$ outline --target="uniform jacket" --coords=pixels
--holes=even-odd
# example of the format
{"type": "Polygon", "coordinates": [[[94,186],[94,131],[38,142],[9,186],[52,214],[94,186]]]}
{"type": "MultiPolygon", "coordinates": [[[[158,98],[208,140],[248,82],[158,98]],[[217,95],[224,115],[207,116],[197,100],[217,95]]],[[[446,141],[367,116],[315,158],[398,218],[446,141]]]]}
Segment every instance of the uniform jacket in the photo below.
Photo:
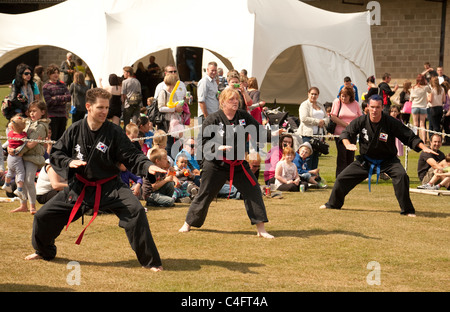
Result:
{"type": "Polygon", "coordinates": [[[357,135],[359,135],[360,154],[365,155],[373,159],[384,160],[392,159],[397,157],[397,150],[395,142],[395,138],[397,138],[405,145],[417,151],[421,150],[418,146],[422,141],[414,132],[397,119],[382,113],[382,117],[379,123],[375,124],[370,121],[369,115],[363,115],[353,120],[340,135],[340,140],[344,139],[355,140],[357,135]]]}

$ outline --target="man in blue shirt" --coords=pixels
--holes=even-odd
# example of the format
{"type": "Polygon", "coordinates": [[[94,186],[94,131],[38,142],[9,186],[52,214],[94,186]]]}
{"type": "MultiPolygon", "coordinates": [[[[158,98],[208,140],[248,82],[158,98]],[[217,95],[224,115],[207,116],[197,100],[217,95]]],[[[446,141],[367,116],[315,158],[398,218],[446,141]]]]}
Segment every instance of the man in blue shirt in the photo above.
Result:
{"type": "Polygon", "coordinates": [[[358,90],[356,86],[356,85],[353,84],[350,77],[349,78],[348,76],[344,78],[344,84],[340,87],[337,98],[338,97],[339,99],[339,94],[342,88],[345,87],[352,87],[354,91],[355,95],[355,101],[359,102],[358,90]]]}

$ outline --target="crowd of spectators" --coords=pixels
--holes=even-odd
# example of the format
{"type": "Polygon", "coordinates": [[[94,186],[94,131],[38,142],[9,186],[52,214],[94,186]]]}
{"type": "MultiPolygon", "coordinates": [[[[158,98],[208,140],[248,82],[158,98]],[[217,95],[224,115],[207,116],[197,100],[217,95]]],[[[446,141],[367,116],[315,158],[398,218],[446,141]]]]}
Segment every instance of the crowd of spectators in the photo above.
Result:
{"type": "MultiPolygon", "coordinates": [[[[326,135],[334,136],[337,152],[335,177],[339,175],[355,158],[355,152],[346,149],[338,137],[351,121],[366,113],[365,108],[370,97],[377,93],[383,100],[383,111],[403,123],[419,127],[418,134],[423,141],[430,144],[433,150],[438,151],[442,144],[450,144],[449,136],[433,135],[434,132],[450,134],[450,80],[439,66],[435,71],[427,62],[423,71],[417,75],[415,82],[404,81],[401,92],[397,95],[398,85],[390,86],[391,74],[385,73],[377,85],[375,76],[367,77],[367,88],[357,87],[348,76],[343,79],[343,85],[336,87],[337,97],[330,103],[319,102],[320,89],[314,86],[310,87],[306,100],[299,100],[298,126],[293,133],[284,132],[262,160],[259,154],[250,162],[253,173],[259,177],[259,168],[264,165],[263,179],[265,184],[281,191],[301,191],[300,186],[326,188],[325,180],[320,176],[319,161],[321,153],[311,144],[317,136],[323,143],[326,135]]],[[[149,206],[172,206],[177,202],[191,202],[199,192],[201,185],[202,157],[196,157],[201,151],[202,142],[179,133],[174,134],[175,125],[190,126],[192,95],[181,80],[176,65],[170,64],[161,69],[152,55],[147,69],[140,61],[136,71],[130,66],[124,66],[122,76],[111,73],[105,86],[99,78],[99,86],[111,92],[108,119],[123,129],[135,146],[158,166],[166,170],[168,174],[159,174],[156,182],[152,183],[145,178],[131,175],[122,164],[117,164],[121,169],[123,181],[132,188],[135,195],[149,206]],[[156,105],[162,120],[157,124],[149,114],[151,105],[156,105]]],[[[41,66],[31,67],[25,64],[17,65],[17,73],[11,85],[10,100],[19,99],[28,106],[26,110],[17,108],[13,113],[28,118],[24,137],[55,141],[60,138],[67,127],[68,118],[74,124],[86,116],[86,91],[96,85],[88,67],[69,53],[60,66],[51,63],[46,69],[41,66]],[[33,107],[35,116],[30,115],[33,107]]],[[[247,71],[230,70],[226,75],[216,62],[209,62],[206,69],[206,75],[195,83],[198,106],[196,117],[203,121],[220,110],[219,94],[227,89],[234,89],[239,96],[238,109],[248,112],[258,124],[265,125],[269,122],[266,103],[262,100],[256,77],[247,77],[247,71]]],[[[18,155],[29,155],[31,151],[42,158],[24,167],[30,173],[20,174],[19,182],[21,205],[16,211],[28,211],[27,200],[32,204],[30,211],[34,214],[36,197],[43,204],[68,183],[57,178],[50,165],[43,163],[42,159],[48,159],[51,148],[51,143],[26,143],[27,148],[18,155]],[[40,172],[37,182],[38,195],[30,179],[40,172]]],[[[424,189],[450,188],[448,172],[449,155],[438,155],[421,155],[418,166],[418,175],[424,189]]],[[[242,199],[240,192],[227,180],[222,193],[230,196],[232,192],[242,199]]],[[[8,176],[6,187],[7,192],[13,193],[10,180],[12,176],[8,176]]],[[[398,156],[403,156],[403,145],[397,142],[398,156]]],[[[247,156],[251,153],[247,142],[245,150],[247,156]]]]}

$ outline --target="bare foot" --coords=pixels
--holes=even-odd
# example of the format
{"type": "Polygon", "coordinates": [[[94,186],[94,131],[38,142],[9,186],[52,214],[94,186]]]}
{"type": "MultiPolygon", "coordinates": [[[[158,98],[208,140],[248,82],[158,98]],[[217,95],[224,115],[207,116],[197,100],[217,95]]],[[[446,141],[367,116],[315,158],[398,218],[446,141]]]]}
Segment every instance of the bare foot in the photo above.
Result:
{"type": "Polygon", "coordinates": [[[35,213],[36,215],[37,210],[34,208],[30,208],[30,214],[34,215],[35,213]]]}
{"type": "Polygon", "coordinates": [[[262,222],[257,224],[256,223],[257,231],[257,236],[260,237],[271,239],[275,238],[274,237],[274,236],[268,233],[265,229],[264,223],[262,222]]]}
{"type": "Polygon", "coordinates": [[[43,259],[42,257],[35,253],[34,253],[32,254],[31,254],[26,257],[25,256],[25,260],[38,260],[43,259]]]}
{"type": "Polygon", "coordinates": [[[180,227],[179,232],[185,233],[190,231],[190,225],[185,222],[181,228],[180,227]]]}
{"type": "Polygon", "coordinates": [[[260,237],[271,239],[275,238],[274,236],[266,232],[259,232],[258,231],[257,236],[260,237]]]}
{"type": "Polygon", "coordinates": [[[151,270],[153,272],[158,272],[163,271],[163,267],[161,266],[157,267],[143,267],[143,268],[151,270]]]}
{"type": "Polygon", "coordinates": [[[20,212],[28,212],[28,208],[25,206],[19,206],[19,207],[15,209],[10,211],[11,213],[20,212]]]}

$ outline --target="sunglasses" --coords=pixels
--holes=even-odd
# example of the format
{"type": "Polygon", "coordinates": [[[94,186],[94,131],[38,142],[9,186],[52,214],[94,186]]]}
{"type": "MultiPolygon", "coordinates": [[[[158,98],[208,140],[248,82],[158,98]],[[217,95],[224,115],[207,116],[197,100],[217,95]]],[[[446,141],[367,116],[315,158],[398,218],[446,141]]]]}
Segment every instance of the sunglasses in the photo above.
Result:
{"type": "Polygon", "coordinates": [[[25,72],[22,74],[27,75],[31,75],[31,72],[25,72]]]}

